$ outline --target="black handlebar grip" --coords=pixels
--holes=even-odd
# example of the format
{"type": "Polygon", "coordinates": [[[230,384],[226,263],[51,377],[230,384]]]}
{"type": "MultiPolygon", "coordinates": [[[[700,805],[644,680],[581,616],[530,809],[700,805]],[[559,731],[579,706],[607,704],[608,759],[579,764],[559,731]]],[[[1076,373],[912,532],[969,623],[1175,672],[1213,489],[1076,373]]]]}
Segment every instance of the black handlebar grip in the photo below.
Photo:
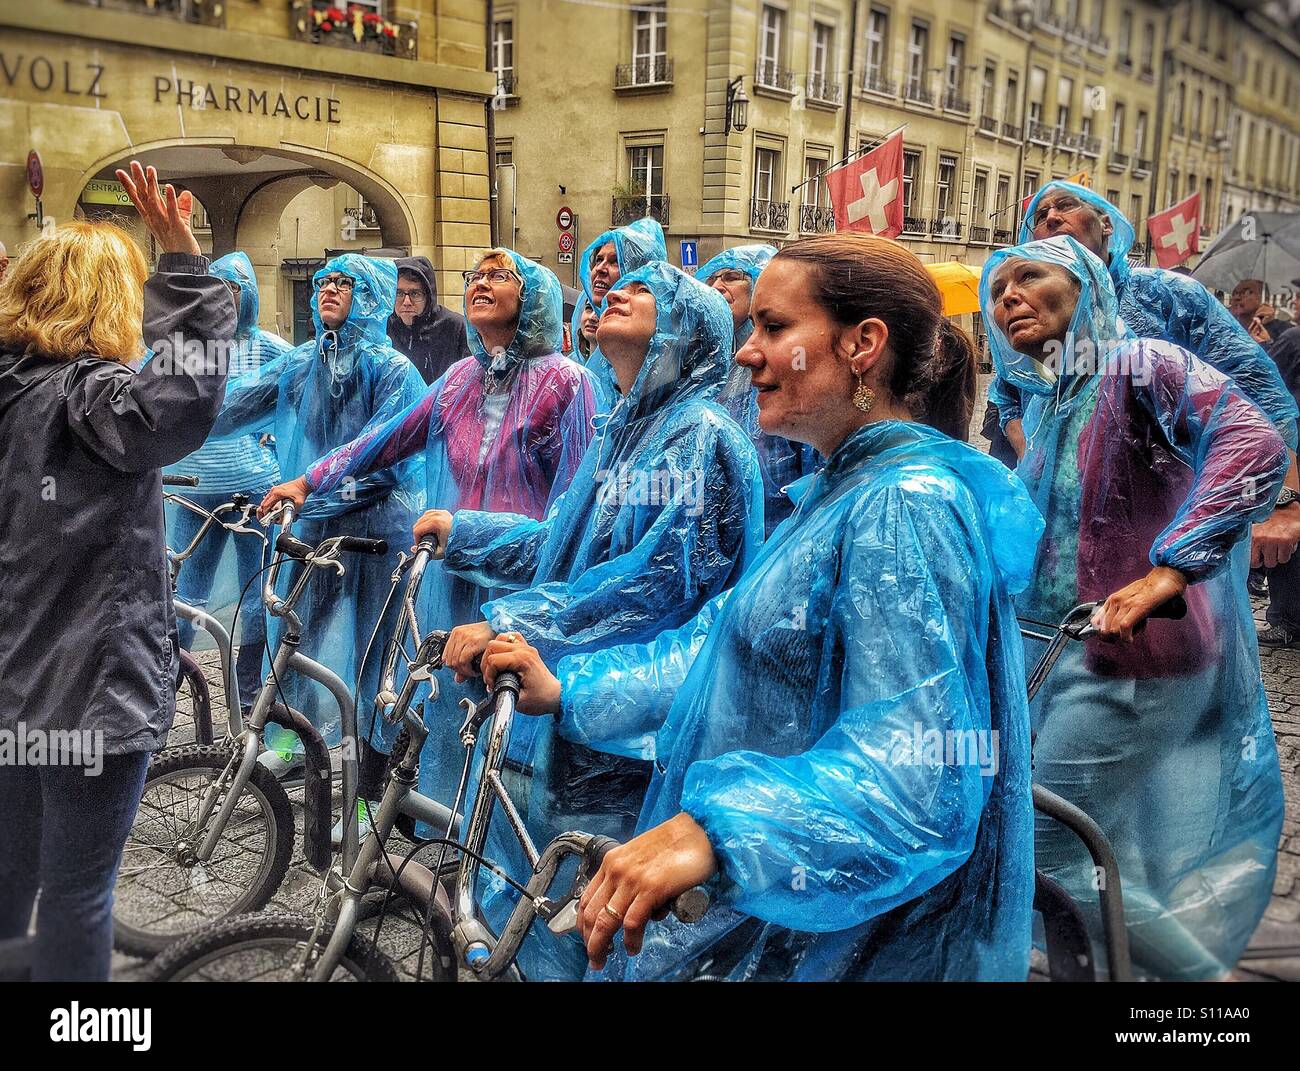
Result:
{"type": "Polygon", "coordinates": [[[587,860],[589,873],[594,876],[595,872],[600,868],[606,855],[613,849],[620,846],[620,842],[607,836],[596,835],[592,837],[583,854],[587,860]]]}
{"type": "Polygon", "coordinates": [[[386,540],[351,536],[345,536],[340,538],[338,545],[340,551],[344,552],[382,556],[388,554],[388,544],[386,540]]]}
{"type": "Polygon", "coordinates": [[[305,561],[313,552],[313,548],[309,545],[296,538],[290,533],[283,530],[277,537],[275,545],[276,550],[292,558],[305,561]]]}
{"type": "Polygon", "coordinates": [[[1184,596],[1180,594],[1175,596],[1156,608],[1150,613],[1149,618],[1180,620],[1186,616],[1187,606],[1184,596]]]}
{"type": "Polygon", "coordinates": [[[519,676],[512,671],[503,671],[497,675],[493,688],[494,697],[499,697],[502,692],[509,691],[517,698],[521,688],[521,682],[519,676]]]}
{"type": "Polygon", "coordinates": [[[199,480],[198,476],[162,474],[162,484],[165,486],[174,486],[199,487],[199,480]]]}

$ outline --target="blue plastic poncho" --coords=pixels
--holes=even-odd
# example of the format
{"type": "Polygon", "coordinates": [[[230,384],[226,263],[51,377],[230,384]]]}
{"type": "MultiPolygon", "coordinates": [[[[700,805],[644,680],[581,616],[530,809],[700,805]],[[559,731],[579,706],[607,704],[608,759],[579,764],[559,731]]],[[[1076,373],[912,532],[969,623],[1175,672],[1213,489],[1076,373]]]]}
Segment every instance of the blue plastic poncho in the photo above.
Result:
{"type": "Polygon", "coordinates": [[[643,646],[630,645],[561,660],[562,710],[559,732],[620,750],[643,739],[656,755],[656,774],[636,829],[642,833],[685,810],[705,829],[719,861],[714,904],[700,924],[652,923],[637,958],[617,951],[598,978],[818,980],[863,979],[1025,980],[1028,970],[1034,880],[1028,722],[1023,657],[1011,597],[1027,583],[1042,520],[1019,481],[996,461],[923,425],[882,420],[851,433],[820,473],[796,484],[797,507],[733,590],[684,627],[643,646]]]}
{"type": "MultiPolygon", "coordinates": [[[[627,642],[646,642],[665,629],[683,625],[710,600],[733,585],[757,551],[762,539],[762,495],[757,460],[750,440],[717,403],[730,352],[732,323],[721,295],[661,261],[623,276],[617,286],[645,285],[656,297],[657,325],[635,384],[594,437],[570,486],[543,521],[466,511],[456,514],[445,557],[445,566],[479,583],[523,588],[484,605],[483,614],[496,631],[519,630],[552,667],[561,656],[627,642]]],[[[566,828],[624,837],[632,830],[650,774],[648,756],[629,758],[598,751],[556,735],[547,718],[519,720],[509,756],[524,771],[527,827],[539,847],[566,828]]],[[[525,948],[523,963],[531,977],[578,977],[585,959],[577,940],[565,940],[563,949],[539,926],[525,948]]],[[[510,830],[497,820],[489,839],[489,856],[509,861],[512,874],[528,872],[510,830]]],[[[488,917],[500,924],[509,901],[498,886],[489,898],[488,917]]]]}
{"type": "MultiPolygon", "coordinates": [[[[229,438],[212,438],[190,456],[164,470],[169,473],[198,476],[199,488],[184,495],[209,510],[227,502],[233,493],[243,493],[256,502],[280,479],[274,450],[255,434],[229,438]]],[[[178,598],[219,618],[228,629],[233,626],[233,612],[243,587],[263,561],[262,544],[254,536],[239,536],[214,527],[184,565],[178,579],[178,598]]],[[[288,352],[292,347],[281,337],[258,327],[260,305],[258,285],[250,259],[242,252],[234,252],[212,262],[209,273],[240,285],[239,313],[229,358],[231,384],[288,352]]],[[[259,682],[263,639],[262,607],[254,592],[241,607],[238,633],[241,700],[248,705],[259,682]]],[[[197,534],[205,519],[190,511],[168,504],[165,509],[169,547],[183,551],[197,534]]],[[[178,620],[181,647],[189,648],[195,637],[194,625],[178,620]]]]}
{"type": "Polygon", "coordinates": [[[585,357],[582,352],[581,320],[590,303],[585,293],[580,293],[576,301],[570,324],[570,335],[573,342],[573,359],[584,366],[589,374],[589,383],[593,391],[596,415],[608,414],[620,397],[612,368],[592,341],[591,346],[585,357]]]}
{"type": "MultiPolygon", "coordinates": [[[[426,508],[482,510],[542,519],[551,500],[566,488],[591,436],[592,397],[583,368],[561,354],[562,299],[558,281],[550,270],[510,250],[493,250],[509,259],[522,280],[518,325],[510,345],[502,352],[490,354],[471,320],[466,329],[472,356],[453,365],[415,404],[319,461],[307,474],[315,493],[330,494],[347,479],[362,478],[417,454],[424,458],[426,508]]],[[[451,672],[441,674],[439,699],[425,713],[431,732],[420,763],[420,791],[442,801],[452,799],[462,766],[463,751],[455,732],[457,701],[469,693],[468,686],[455,685],[451,672]]],[[[419,597],[421,630],[446,629],[478,619],[480,606],[494,595],[493,589],[467,581],[435,565],[426,570],[419,597]]],[[[395,729],[379,719],[370,738],[369,710],[362,710],[362,734],[379,750],[388,751],[395,729]]]]}
{"type": "MultiPolygon", "coordinates": [[[[1026,210],[1020,232],[1021,243],[1032,241],[1031,221],[1039,200],[1051,190],[1068,191],[1110,218],[1113,230],[1108,243],[1108,268],[1121,317],[1132,332],[1142,338],[1162,339],[1189,351],[1234,381],[1245,395],[1265,412],[1291,449],[1297,448],[1297,409],[1274,362],[1209,291],[1199,282],[1171,271],[1132,265],[1127,258],[1136,238],[1133,226],[1118,208],[1096,192],[1078,184],[1056,180],[1041,186],[1026,210]]],[[[998,407],[1002,425],[1020,416],[1021,400],[1006,390],[1006,384],[998,377],[990,387],[990,398],[998,407]]]]}
{"type": "MultiPolygon", "coordinates": [[[[662,228],[656,220],[646,217],[625,226],[605,231],[584,249],[579,260],[579,272],[582,285],[582,298],[576,303],[571,332],[578,331],[585,300],[603,314],[605,304],[603,297],[599,302],[593,296],[591,278],[591,263],[598,251],[609,242],[614,244],[621,278],[652,262],[667,261],[667,251],[662,228]]],[[[586,359],[586,365],[592,376],[598,414],[607,414],[620,399],[615,374],[596,346],[586,359]]]]}
{"type": "MultiPolygon", "coordinates": [[[[793,504],[783,489],[815,468],[816,456],[812,447],[765,433],[760,427],[756,392],[752,386],[751,369],[733,362],[720,401],[751,437],[759,457],[764,487],[765,534],[769,536],[778,524],[793,511],[793,504]]],[[[753,244],[734,247],[723,251],[704,264],[696,273],[696,277],[707,284],[718,273],[731,269],[743,271],[749,278],[751,298],[760,273],[777,253],[776,247],[766,244],[753,244]]],[[[737,352],[753,332],[752,318],[747,318],[735,329],[733,350],[737,352]]]]}
{"type": "MultiPolygon", "coordinates": [[[[1151,620],[1132,644],[1094,640],[1068,646],[1031,708],[1036,728],[1035,780],[1086,810],[1100,825],[1117,852],[1135,968],[1155,977],[1188,980],[1214,977],[1235,966],[1269,900],[1283,808],[1279,770],[1246,588],[1250,523],[1270,511],[1286,467],[1286,453],[1277,431],[1231,380],[1168,341],[1134,339],[1119,321],[1110,277],[1100,261],[1071,238],[1062,237],[997,251],[984,267],[980,300],[998,373],[1027,399],[1023,417],[1028,449],[1017,469],[1047,520],[1032,582],[1016,603],[1022,617],[1057,623],[1075,604],[1103,599],[1160,565],[1180,569],[1191,579],[1184,620],[1151,620]],[[1074,358],[1051,369],[1013,350],[995,324],[991,286],[1000,268],[1015,257],[1063,266],[1082,288],[1062,352],[1074,358]]],[[[1044,818],[1038,831],[1038,865],[1096,915],[1092,860],[1074,834],[1044,818]]]]}
{"type": "MultiPolygon", "coordinates": [[[[288,478],[306,471],[317,459],[404,410],[425,392],[425,384],[409,360],[390,346],[385,327],[394,303],[397,273],[392,262],[345,253],[329,261],[314,278],[337,272],[355,279],[349,316],[336,332],[324,329],[313,294],[312,311],[317,337],[230,386],[213,434],[231,435],[259,431],[274,431],[280,471],[288,478]]],[[[398,551],[409,543],[412,524],[423,504],[422,459],[412,458],[382,471],[344,483],[331,492],[311,495],[293,532],[303,541],[314,545],[326,537],[345,534],[389,541],[389,556],[346,556],[344,576],[317,569],[296,611],[305,625],[301,652],[329,667],[354,689],[360,686],[359,711],[365,711],[375,695],[384,639],[398,608],[395,599],[361,675],[361,659],[390,587],[390,576],[398,551]]],[[[339,743],[337,707],[322,687],[295,674],[279,682],[291,706],[304,712],[331,745],[339,743]]],[[[293,734],[268,725],[267,745],[283,751],[294,747],[293,734]]],[[[302,566],[292,562],[279,573],[280,593],[286,594],[302,566]]],[[[278,619],[273,620],[271,647],[277,642],[278,619]]]]}

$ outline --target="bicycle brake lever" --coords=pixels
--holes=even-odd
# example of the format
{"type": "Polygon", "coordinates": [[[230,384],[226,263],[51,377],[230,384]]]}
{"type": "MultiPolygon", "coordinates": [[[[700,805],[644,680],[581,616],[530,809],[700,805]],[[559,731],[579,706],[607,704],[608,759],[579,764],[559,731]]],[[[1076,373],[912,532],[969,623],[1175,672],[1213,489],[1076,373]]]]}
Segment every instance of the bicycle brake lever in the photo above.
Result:
{"type": "MultiPolygon", "coordinates": [[[[573,931],[577,928],[578,922],[577,910],[579,901],[574,897],[547,919],[546,923],[549,930],[559,936],[573,931]]],[[[539,909],[539,914],[543,913],[539,909]]]]}

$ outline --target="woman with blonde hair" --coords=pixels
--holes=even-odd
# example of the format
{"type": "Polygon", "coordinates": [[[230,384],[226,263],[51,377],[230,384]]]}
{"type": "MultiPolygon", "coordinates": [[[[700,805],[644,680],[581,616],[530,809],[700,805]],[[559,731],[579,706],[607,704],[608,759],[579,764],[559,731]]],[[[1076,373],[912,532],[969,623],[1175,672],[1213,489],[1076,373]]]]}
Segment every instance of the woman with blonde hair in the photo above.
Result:
{"type": "Polygon", "coordinates": [[[177,638],[166,565],[160,469],[200,447],[221,405],[226,377],[225,361],[156,359],[141,373],[129,366],[156,340],[180,338],[224,354],[237,320],[226,284],[212,276],[188,225],[193,202],[133,162],[130,175],[117,173],[162,252],[152,278],[138,246],[110,223],[73,222],[30,243],[0,286],[0,463],[9,493],[0,519],[0,814],[0,941],[25,935],[38,890],[40,905],[31,972],[33,980],[107,980],[111,953],[111,894],[122,851],[136,811],[150,755],[164,740],[174,715],[173,677],[177,638]]]}

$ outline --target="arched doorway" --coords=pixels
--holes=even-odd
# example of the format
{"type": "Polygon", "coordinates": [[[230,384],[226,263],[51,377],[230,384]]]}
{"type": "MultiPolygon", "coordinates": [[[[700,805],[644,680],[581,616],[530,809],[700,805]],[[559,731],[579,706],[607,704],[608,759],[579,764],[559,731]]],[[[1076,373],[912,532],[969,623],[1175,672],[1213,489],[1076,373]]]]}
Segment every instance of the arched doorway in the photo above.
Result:
{"type": "Polygon", "coordinates": [[[114,214],[149,247],[150,240],[123,196],[116,192],[115,170],[134,159],[157,168],[161,178],[193,193],[198,205],[195,222],[201,247],[215,257],[239,249],[249,254],[257,274],[261,300],[261,326],[297,343],[310,336],[310,277],[328,256],[347,249],[391,256],[407,255],[420,242],[415,220],[401,195],[382,178],[352,162],[314,152],[186,141],[140,146],[93,165],[84,176],[78,211],[85,215],[114,214]]]}

